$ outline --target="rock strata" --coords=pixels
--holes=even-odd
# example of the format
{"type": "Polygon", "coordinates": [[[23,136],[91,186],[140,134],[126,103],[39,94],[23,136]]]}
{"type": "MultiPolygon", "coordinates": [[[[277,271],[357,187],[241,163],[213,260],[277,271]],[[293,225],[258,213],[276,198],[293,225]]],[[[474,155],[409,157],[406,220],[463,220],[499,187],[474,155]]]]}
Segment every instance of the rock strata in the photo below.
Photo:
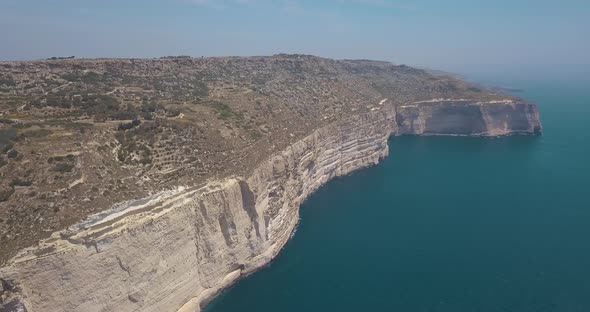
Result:
{"type": "Polygon", "coordinates": [[[528,134],[540,134],[542,129],[536,105],[524,102],[509,100],[500,101],[478,102],[467,100],[432,100],[423,102],[417,102],[410,105],[402,105],[397,108],[396,122],[399,127],[399,133],[404,134],[431,135],[459,135],[482,136],[499,136],[519,133],[528,134]]]}
{"type": "MultiPolygon", "coordinates": [[[[315,116],[320,120],[304,135],[287,133],[287,143],[261,160],[250,170],[238,171],[232,175],[213,176],[199,183],[183,182],[131,200],[123,200],[51,235],[30,247],[22,249],[0,268],[0,311],[58,312],[62,311],[199,311],[219,292],[241,278],[269,263],[280,251],[290,237],[299,219],[299,205],[312,193],[331,179],[375,164],[388,155],[388,138],[398,135],[458,135],[491,136],[541,133],[536,105],[515,98],[486,95],[479,98],[465,99],[461,97],[405,100],[391,98],[397,84],[388,89],[377,88],[382,95],[369,102],[354,102],[347,114],[315,116]]],[[[390,77],[384,71],[391,66],[363,61],[361,68],[355,61],[343,61],[347,71],[366,77],[390,77]]],[[[81,155],[57,156],[50,159],[64,167],[81,155]]],[[[402,67],[395,70],[410,75],[423,75],[412,68],[402,67]]],[[[83,175],[69,185],[71,190],[89,178],[83,175]]],[[[385,85],[382,79],[375,85],[385,85]]],[[[16,183],[17,189],[26,183],[16,183]]],[[[74,165],[65,169],[77,170],[74,165]]]]}
{"type": "Polygon", "coordinates": [[[234,177],[193,189],[179,188],[136,201],[54,234],[38,246],[24,250],[2,271],[2,275],[18,283],[21,291],[20,304],[32,311],[197,311],[217,293],[239,278],[252,272],[270,262],[286,243],[298,220],[299,206],[311,193],[331,179],[377,163],[388,154],[387,141],[390,135],[415,134],[502,135],[521,132],[534,133],[539,128],[536,110],[529,104],[441,102],[436,101],[427,106],[408,105],[395,110],[390,106],[365,114],[348,118],[321,128],[264,162],[248,177],[234,177]]]}

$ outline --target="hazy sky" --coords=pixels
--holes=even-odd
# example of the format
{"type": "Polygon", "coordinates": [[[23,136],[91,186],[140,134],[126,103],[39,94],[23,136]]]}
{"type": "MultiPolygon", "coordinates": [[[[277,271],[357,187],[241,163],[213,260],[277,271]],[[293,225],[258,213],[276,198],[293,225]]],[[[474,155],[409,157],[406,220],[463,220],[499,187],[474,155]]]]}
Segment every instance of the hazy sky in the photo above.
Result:
{"type": "Polygon", "coordinates": [[[51,56],[104,57],[151,57],[169,55],[211,56],[216,55],[268,55],[281,52],[311,54],[335,58],[362,58],[388,60],[399,63],[459,71],[472,68],[499,68],[516,65],[526,67],[590,64],[590,0],[372,0],[58,0],[0,0],[0,60],[47,58],[51,56]]]}

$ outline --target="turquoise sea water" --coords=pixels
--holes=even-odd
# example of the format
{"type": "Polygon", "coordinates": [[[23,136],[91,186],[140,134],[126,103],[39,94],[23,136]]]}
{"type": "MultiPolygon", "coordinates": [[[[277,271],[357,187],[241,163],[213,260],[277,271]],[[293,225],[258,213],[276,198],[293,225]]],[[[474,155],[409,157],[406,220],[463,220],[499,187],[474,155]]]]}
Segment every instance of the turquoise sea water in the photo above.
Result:
{"type": "Polygon", "coordinates": [[[390,157],[379,165],[330,182],[303,204],[301,212],[301,222],[295,236],[271,265],[239,283],[217,299],[206,309],[210,312],[243,311],[434,311],[449,312],[472,311],[590,311],[590,134],[586,127],[590,120],[590,84],[582,81],[493,81],[525,89],[519,95],[539,104],[545,135],[538,137],[516,136],[504,138],[416,137],[398,137],[390,140],[390,157]]]}

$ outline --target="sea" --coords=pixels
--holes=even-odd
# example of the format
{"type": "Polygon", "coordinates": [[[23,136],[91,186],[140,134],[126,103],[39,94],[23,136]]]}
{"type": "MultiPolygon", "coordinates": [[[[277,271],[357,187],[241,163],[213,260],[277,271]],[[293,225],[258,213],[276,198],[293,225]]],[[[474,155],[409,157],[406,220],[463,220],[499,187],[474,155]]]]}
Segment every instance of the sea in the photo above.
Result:
{"type": "Polygon", "coordinates": [[[590,311],[590,130],[590,79],[585,76],[568,79],[568,75],[505,76],[500,74],[470,78],[493,85],[509,86],[515,94],[538,104],[544,129],[543,135],[493,138],[403,136],[390,138],[390,156],[378,165],[331,181],[309,198],[301,207],[301,219],[296,233],[276,259],[269,266],[242,280],[222,294],[205,309],[209,312],[251,311],[261,312],[328,311],[472,312],[531,312],[590,311]]]}

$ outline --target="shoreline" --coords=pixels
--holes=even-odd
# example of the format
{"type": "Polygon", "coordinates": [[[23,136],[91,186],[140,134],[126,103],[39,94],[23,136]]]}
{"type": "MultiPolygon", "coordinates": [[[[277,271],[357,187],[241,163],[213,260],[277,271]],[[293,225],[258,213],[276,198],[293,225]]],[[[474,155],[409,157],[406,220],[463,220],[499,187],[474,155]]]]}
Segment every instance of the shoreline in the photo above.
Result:
{"type": "MultiPolygon", "coordinates": [[[[291,238],[299,222],[299,210],[302,202],[320,187],[335,177],[344,176],[361,169],[376,165],[389,154],[388,141],[391,137],[408,134],[401,130],[404,125],[397,122],[400,112],[388,105],[383,109],[348,117],[320,128],[264,161],[246,178],[230,177],[196,188],[180,188],[139,200],[123,209],[108,210],[113,216],[105,212],[97,223],[80,222],[76,233],[76,226],[57,232],[36,246],[23,250],[0,272],[14,284],[14,297],[20,305],[32,311],[62,311],[62,307],[69,306],[81,311],[115,308],[120,311],[181,311],[202,310],[220,294],[240,280],[269,265],[291,238]],[[126,294],[99,286],[106,284],[126,290],[126,294]],[[108,273],[97,271],[97,268],[109,268],[108,273]],[[67,285],[60,282],[65,275],[68,279],[67,285]]],[[[474,135],[497,137],[497,130],[474,135]]],[[[517,134],[520,130],[507,129],[501,135],[517,134]]],[[[431,135],[418,131],[413,135],[431,135]]]]}

